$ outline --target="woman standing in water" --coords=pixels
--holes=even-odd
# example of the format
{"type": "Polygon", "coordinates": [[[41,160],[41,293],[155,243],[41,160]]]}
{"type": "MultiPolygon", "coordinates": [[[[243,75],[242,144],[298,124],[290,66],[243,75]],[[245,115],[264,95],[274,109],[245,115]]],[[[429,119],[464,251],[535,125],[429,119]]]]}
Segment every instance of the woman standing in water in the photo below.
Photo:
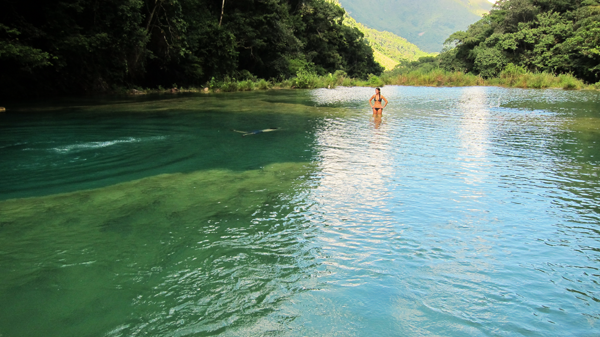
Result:
{"type": "Polygon", "coordinates": [[[386,98],[381,95],[381,91],[380,88],[376,88],[376,93],[370,98],[369,103],[371,106],[373,110],[373,116],[377,116],[377,115],[381,116],[383,109],[387,106],[388,102],[386,98]],[[385,106],[381,104],[382,100],[385,101],[385,106]],[[372,102],[374,99],[374,105],[372,102]]]}

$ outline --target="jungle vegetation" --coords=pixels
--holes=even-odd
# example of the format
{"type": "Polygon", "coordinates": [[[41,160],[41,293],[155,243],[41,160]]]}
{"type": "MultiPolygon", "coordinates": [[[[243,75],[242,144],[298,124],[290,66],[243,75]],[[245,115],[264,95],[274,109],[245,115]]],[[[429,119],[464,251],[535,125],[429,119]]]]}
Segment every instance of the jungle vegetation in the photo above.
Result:
{"type": "Polygon", "coordinates": [[[343,86],[381,86],[386,84],[444,86],[497,85],[526,88],[600,89],[600,0],[499,0],[488,15],[466,29],[450,35],[441,54],[423,56],[418,49],[404,44],[405,40],[390,33],[375,31],[355,22],[332,0],[252,0],[233,2],[218,0],[50,0],[38,6],[28,0],[8,2],[8,10],[0,12],[0,97],[107,92],[162,92],[176,86],[182,91],[242,91],[275,88],[311,88],[343,86]],[[393,64],[400,63],[392,70],[381,74],[383,69],[374,59],[374,55],[393,64]]]}
{"type": "MultiPolygon", "coordinates": [[[[588,83],[597,83],[600,79],[600,0],[499,0],[490,13],[464,31],[453,33],[446,41],[446,47],[435,61],[443,70],[475,74],[487,79],[501,76],[503,73],[522,74],[528,73],[569,74],[588,83]]],[[[424,60],[423,65],[433,60],[424,60]]]]}
{"type": "Polygon", "coordinates": [[[248,81],[258,83],[257,78],[271,79],[271,83],[302,75],[326,75],[339,70],[350,77],[367,79],[369,74],[378,75],[384,70],[374,59],[372,50],[359,30],[344,24],[344,9],[330,2],[323,0],[104,0],[48,0],[43,2],[28,0],[4,0],[0,18],[0,96],[6,97],[97,92],[108,92],[121,88],[192,86],[203,86],[208,83],[248,81]]]}

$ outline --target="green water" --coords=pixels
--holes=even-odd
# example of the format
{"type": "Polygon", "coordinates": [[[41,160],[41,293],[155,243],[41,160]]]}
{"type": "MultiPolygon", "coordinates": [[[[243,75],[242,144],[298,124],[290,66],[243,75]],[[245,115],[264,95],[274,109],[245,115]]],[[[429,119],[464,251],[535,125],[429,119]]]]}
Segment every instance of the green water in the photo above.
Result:
{"type": "Polygon", "coordinates": [[[381,120],[373,120],[366,102],[373,89],[365,88],[202,95],[181,95],[115,99],[85,99],[18,103],[0,118],[0,336],[253,336],[257,335],[430,336],[564,335],[589,336],[600,335],[600,272],[600,191],[600,102],[598,93],[490,88],[431,88],[385,87],[382,92],[392,102],[381,120]],[[234,130],[250,131],[274,127],[278,130],[244,137],[234,130]]]}

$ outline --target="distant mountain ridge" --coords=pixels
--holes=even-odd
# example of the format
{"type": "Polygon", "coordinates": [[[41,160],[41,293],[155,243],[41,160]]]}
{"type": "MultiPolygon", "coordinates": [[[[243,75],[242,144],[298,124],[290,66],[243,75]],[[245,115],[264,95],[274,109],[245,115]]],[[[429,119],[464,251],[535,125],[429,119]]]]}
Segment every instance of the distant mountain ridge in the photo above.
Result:
{"type": "Polygon", "coordinates": [[[492,4],[486,0],[379,0],[375,2],[371,0],[339,0],[343,8],[358,22],[370,28],[381,31],[386,31],[401,36],[417,46],[425,52],[440,52],[444,41],[454,32],[467,29],[469,25],[478,21],[483,13],[487,12],[492,8],[492,4]]]}

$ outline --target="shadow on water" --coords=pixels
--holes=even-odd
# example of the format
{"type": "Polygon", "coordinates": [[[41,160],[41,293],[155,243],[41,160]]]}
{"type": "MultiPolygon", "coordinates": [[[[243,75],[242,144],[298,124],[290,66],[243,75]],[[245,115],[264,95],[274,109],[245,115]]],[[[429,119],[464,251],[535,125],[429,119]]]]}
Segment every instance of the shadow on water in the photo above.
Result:
{"type": "Polygon", "coordinates": [[[104,100],[81,100],[61,101],[66,107],[55,102],[36,102],[7,113],[0,118],[0,199],[34,196],[106,186],[117,183],[165,173],[190,172],[209,169],[248,170],[279,162],[308,162],[312,155],[313,130],[315,119],[322,115],[321,109],[309,105],[310,96],[283,91],[253,93],[167,96],[104,100]],[[251,131],[277,127],[277,131],[245,137],[231,130],[251,131]]]}
{"type": "Polygon", "coordinates": [[[314,264],[314,248],[309,241],[314,232],[303,213],[307,207],[305,181],[315,168],[309,162],[312,158],[313,127],[324,112],[307,103],[311,96],[276,92],[270,93],[219,95],[189,95],[108,100],[97,104],[88,100],[61,101],[58,108],[45,106],[48,102],[37,102],[12,111],[0,118],[0,199],[9,199],[0,202],[0,264],[3,271],[0,286],[0,335],[56,336],[81,335],[133,336],[143,334],[165,335],[214,334],[248,324],[274,312],[282,301],[313,286],[309,277],[314,264]],[[232,130],[258,130],[275,126],[278,131],[242,137],[232,130]]]}

